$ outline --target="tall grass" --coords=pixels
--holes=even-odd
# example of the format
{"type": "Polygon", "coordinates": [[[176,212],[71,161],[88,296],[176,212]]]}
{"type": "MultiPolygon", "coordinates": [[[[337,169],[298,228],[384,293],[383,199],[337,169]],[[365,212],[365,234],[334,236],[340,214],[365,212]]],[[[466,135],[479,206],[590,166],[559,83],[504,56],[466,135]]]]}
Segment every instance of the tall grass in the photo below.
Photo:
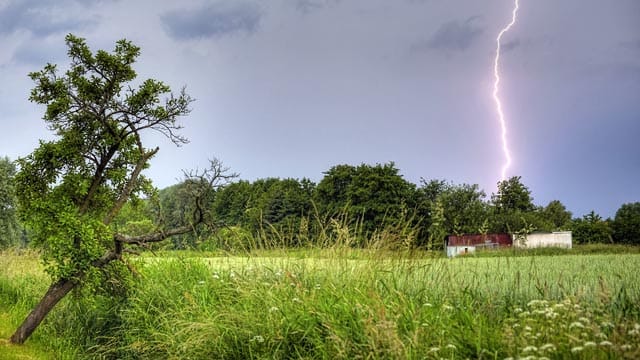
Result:
{"type": "MultiPolygon", "coordinates": [[[[552,358],[605,358],[638,357],[640,338],[640,280],[635,276],[640,264],[639,255],[607,255],[441,259],[420,258],[408,253],[390,259],[387,252],[336,252],[332,255],[307,258],[303,254],[274,253],[269,256],[194,258],[167,256],[139,259],[137,265],[141,276],[127,298],[88,296],[65,301],[38,333],[37,341],[51,341],[52,348],[68,357],[135,359],[190,359],[303,358],[313,359],[392,358],[498,358],[536,356],[552,358]]],[[[14,278],[0,292],[1,301],[21,301],[9,295],[15,288],[14,278]]]]}

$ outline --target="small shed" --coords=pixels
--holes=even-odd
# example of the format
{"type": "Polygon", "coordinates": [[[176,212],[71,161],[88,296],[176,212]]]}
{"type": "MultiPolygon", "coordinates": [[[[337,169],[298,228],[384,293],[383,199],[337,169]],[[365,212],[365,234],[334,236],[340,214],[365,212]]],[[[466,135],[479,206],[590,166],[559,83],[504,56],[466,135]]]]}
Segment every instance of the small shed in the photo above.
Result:
{"type": "Polygon", "coordinates": [[[524,241],[518,240],[514,238],[514,246],[521,248],[557,247],[572,249],[572,231],[559,231],[557,232],[536,232],[529,234],[525,237],[524,241]]]}
{"type": "Polygon", "coordinates": [[[445,239],[445,247],[448,257],[452,257],[475,252],[478,249],[489,249],[503,247],[509,247],[513,245],[513,240],[510,234],[504,233],[497,233],[495,234],[475,234],[453,235],[448,235],[445,239]]]}

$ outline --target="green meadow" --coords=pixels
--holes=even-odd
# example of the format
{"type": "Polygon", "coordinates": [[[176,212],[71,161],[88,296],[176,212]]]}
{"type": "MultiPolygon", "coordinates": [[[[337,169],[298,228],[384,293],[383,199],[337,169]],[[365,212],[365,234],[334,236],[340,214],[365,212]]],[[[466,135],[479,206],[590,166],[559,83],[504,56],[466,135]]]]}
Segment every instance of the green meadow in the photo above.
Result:
{"type": "MultiPolygon", "coordinates": [[[[488,257],[479,256],[448,259],[424,252],[399,253],[332,249],[324,250],[273,251],[240,255],[175,252],[152,254],[130,260],[136,274],[131,284],[114,284],[110,294],[79,292],[63,300],[24,346],[9,345],[5,340],[0,341],[0,359],[75,359],[82,358],[125,359],[458,359],[470,358],[491,359],[519,358],[540,359],[611,359],[640,357],[640,255],[631,253],[592,254],[564,252],[539,255],[522,253],[488,257]]],[[[0,254],[0,337],[6,340],[45,290],[49,282],[35,252],[5,252],[0,254]]]]}

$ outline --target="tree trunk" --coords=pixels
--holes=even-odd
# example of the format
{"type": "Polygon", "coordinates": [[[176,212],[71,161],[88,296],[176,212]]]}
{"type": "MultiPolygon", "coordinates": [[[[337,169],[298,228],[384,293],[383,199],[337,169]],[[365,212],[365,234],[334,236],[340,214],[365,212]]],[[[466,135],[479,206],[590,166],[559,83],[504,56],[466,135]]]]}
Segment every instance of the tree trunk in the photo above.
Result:
{"type": "Polygon", "coordinates": [[[41,300],[26,318],[11,337],[9,342],[16,344],[23,344],[30,336],[59,301],[67,295],[77,284],[76,282],[66,279],[61,279],[51,285],[41,300]]]}

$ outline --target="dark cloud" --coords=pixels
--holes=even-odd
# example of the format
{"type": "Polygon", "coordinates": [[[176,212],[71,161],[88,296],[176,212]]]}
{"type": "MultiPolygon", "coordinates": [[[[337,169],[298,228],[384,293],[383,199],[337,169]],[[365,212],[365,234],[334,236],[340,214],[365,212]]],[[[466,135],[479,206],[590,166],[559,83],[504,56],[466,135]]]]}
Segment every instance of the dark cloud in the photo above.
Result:
{"type": "Polygon", "coordinates": [[[55,10],[69,3],[73,3],[73,1],[65,1],[55,2],[32,0],[12,1],[12,2],[0,9],[0,34],[10,34],[19,31],[27,31],[38,37],[43,37],[53,33],[57,33],[73,31],[87,26],[90,22],[86,20],[80,20],[76,18],[68,16],[64,16],[60,11],[55,10]]]}
{"type": "Polygon", "coordinates": [[[512,50],[520,46],[521,44],[519,39],[517,39],[504,43],[502,43],[500,47],[501,51],[501,53],[504,53],[512,50]]]}
{"type": "Polygon", "coordinates": [[[426,46],[432,49],[454,51],[463,51],[467,49],[480,34],[485,30],[475,24],[479,16],[473,16],[462,22],[455,20],[444,23],[427,42],[426,46]]]}
{"type": "Polygon", "coordinates": [[[297,10],[303,13],[308,13],[325,8],[326,6],[340,2],[340,0],[289,0],[293,4],[297,10]]]}
{"type": "Polygon", "coordinates": [[[219,2],[200,8],[184,10],[175,10],[164,14],[161,17],[166,32],[172,37],[176,39],[194,39],[221,36],[241,32],[251,33],[255,31],[259,25],[263,13],[257,4],[248,2],[242,2],[230,0],[219,2]]]}

